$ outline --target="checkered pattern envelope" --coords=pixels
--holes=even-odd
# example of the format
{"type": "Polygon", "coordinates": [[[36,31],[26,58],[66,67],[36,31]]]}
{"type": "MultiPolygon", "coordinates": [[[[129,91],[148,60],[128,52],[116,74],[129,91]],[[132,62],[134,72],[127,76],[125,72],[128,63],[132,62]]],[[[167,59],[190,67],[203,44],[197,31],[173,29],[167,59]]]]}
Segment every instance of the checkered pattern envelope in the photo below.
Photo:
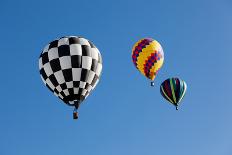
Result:
{"type": "Polygon", "coordinates": [[[77,103],[81,103],[90,93],[94,89],[98,82],[101,74],[102,68],[102,60],[101,55],[98,49],[91,42],[84,38],[75,36],[67,36],[53,41],[46,46],[42,52],[39,59],[39,64],[40,74],[42,79],[45,84],[53,93],[67,104],[73,106],[77,103]]]}

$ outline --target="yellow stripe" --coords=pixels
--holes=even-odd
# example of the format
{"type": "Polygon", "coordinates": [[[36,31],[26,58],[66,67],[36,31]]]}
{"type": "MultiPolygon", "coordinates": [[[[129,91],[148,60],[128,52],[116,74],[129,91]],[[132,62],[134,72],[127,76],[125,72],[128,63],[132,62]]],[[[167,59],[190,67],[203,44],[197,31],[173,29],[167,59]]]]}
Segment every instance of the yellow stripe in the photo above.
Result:
{"type": "Polygon", "coordinates": [[[173,86],[172,79],[170,79],[170,82],[172,93],[173,98],[175,103],[176,103],[176,99],[174,90],[173,86]]]}
{"type": "Polygon", "coordinates": [[[153,53],[155,53],[155,50],[157,50],[157,47],[160,47],[160,44],[156,41],[155,40],[153,41],[148,45],[144,48],[142,50],[137,58],[137,66],[140,72],[144,75],[145,75],[144,70],[144,66],[145,62],[149,56],[153,53]]]}
{"type": "Polygon", "coordinates": [[[172,100],[168,97],[164,91],[162,86],[161,85],[161,89],[163,93],[165,96],[169,101],[170,102],[174,104],[172,100]]]}

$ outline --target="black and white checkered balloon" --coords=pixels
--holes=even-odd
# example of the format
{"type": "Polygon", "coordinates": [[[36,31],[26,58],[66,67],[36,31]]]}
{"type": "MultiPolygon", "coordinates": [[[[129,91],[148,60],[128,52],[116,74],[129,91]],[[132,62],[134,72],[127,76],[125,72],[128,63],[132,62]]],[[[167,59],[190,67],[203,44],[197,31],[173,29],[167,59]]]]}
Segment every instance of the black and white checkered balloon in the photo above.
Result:
{"type": "Polygon", "coordinates": [[[102,60],[101,55],[98,49],[91,42],[84,38],[75,36],[67,36],[53,41],[46,46],[42,52],[39,59],[39,66],[41,77],[46,86],[58,97],[67,104],[72,106],[76,106],[80,104],[90,93],[94,89],[98,82],[101,74],[102,68],[102,60]]]}

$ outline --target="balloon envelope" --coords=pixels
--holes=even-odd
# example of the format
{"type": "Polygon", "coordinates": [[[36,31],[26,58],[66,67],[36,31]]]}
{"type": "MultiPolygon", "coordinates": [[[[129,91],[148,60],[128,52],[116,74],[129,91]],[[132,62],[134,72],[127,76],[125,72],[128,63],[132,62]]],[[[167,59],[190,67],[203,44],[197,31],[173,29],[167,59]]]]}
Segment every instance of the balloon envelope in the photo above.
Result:
{"type": "Polygon", "coordinates": [[[78,105],[86,98],[95,87],[99,80],[101,74],[102,68],[102,60],[101,55],[98,49],[91,42],[84,38],[75,36],[67,36],[55,40],[49,43],[43,50],[40,56],[39,60],[39,64],[40,74],[43,81],[48,88],[58,97],[65,103],[71,106],[77,106],[74,104],[78,103],[78,105]]]}
{"type": "Polygon", "coordinates": [[[160,68],[162,67],[164,59],[164,55],[163,50],[159,42],[151,38],[145,38],[140,40],[134,45],[134,46],[132,50],[132,59],[135,66],[141,73],[149,79],[153,81],[155,78],[160,68]]]}
{"type": "Polygon", "coordinates": [[[170,78],[168,79],[167,79],[161,84],[160,89],[161,95],[168,101],[172,104],[177,107],[185,95],[187,89],[187,85],[186,85],[185,81],[182,80],[178,78],[170,78]]]}

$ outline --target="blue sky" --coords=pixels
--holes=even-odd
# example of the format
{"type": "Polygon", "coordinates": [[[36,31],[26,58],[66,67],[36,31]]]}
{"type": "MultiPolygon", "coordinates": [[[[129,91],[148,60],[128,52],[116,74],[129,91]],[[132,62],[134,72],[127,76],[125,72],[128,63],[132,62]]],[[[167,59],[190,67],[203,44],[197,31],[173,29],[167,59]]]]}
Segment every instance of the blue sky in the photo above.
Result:
{"type": "Polygon", "coordinates": [[[232,13],[232,2],[228,0],[198,0],[190,1],[178,0],[172,1],[164,0],[160,1],[150,0],[145,1],[133,0],[124,0],[110,1],[104,0],[94,1],[66,0],[68,1],[54,0],[22,1],[0,0],[0,11],[1,27],[0,32],[1,74],[0,79],[1,83],[0,122],[0,155],[53,155],[70,155],[74,154],[89,155],[125,155],[129,154],[138,155],[152,155],[156,154],[163,155],[232,155],[232,127],[231,120],[232,116],[231,91],[232,63],[231,59],[232,13]],[[80,108],[80,119],[76,121],[72,120],[72,108],[65,105],[51,93],[43,84],[40,78],[38,68],[38,58],[43,47],[52,40],[65,35],[80,35],[92,41],[101,51],[103,58],[103,73],[100,82],[94,91],[80,108]],[[158,40],[162,44],[165,54],[165,62],[155,81],[155,87],[151,88],[148,80],[135,69],[131,60],[131,49],[134,43],[144,37],[151,37],[158,40]],[[165,101],[159,93],[159,86],[163,80],[173,76],[178,76],[186,81],[188,89],[179,111],[165,101]]]}

